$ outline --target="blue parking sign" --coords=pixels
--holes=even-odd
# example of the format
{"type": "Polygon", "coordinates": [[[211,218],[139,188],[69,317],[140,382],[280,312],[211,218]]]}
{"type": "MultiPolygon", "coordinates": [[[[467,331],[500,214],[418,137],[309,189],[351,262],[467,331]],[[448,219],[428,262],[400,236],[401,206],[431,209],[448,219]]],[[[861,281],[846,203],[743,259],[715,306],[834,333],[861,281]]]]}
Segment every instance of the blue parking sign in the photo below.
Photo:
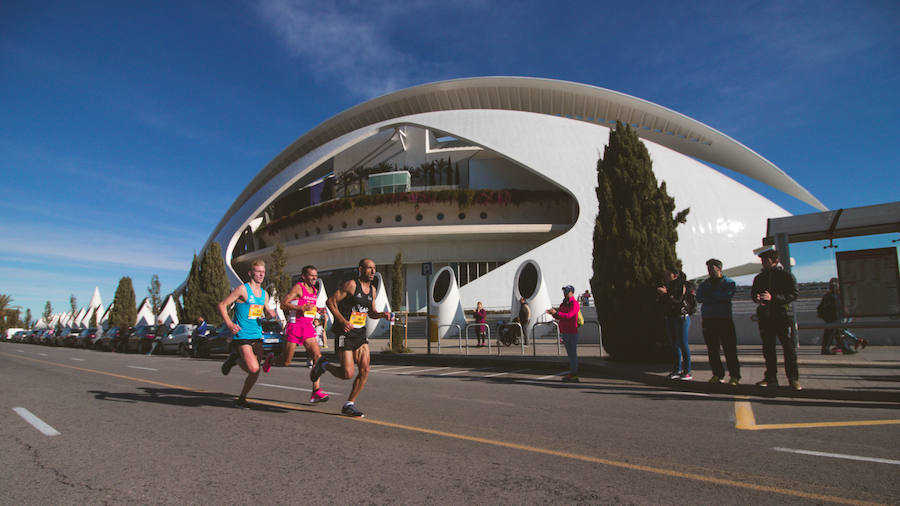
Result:
{"type": "Polygon", "coordinates": [[[431,276],[433,267],[431,262],[424,262],[423,264],[422,262],[421,275],[424,276],[431,276]]]}

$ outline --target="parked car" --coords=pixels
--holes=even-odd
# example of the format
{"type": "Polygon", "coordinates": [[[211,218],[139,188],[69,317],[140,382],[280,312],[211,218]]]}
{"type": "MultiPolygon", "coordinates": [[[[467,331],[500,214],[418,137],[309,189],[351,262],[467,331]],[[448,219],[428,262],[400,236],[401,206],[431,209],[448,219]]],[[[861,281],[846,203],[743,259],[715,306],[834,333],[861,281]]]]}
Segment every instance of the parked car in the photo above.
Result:
{"type": "Polygon", "coordinates": [[[83,348],[89,348],[93,347],[93,342],[96,338],[98,334],[97,328],[88,328],[81,331],[78,335],[75,341],[75,346],[83,348]]]}
{"type": "Polygon", "coordinates": [[[54,344],[55,331],[51,329],[43,330],[39,333],[36,343],[44,345],[50,345],[54,344]]]}
{"type": "Polygon", "coordinates": [[[104,333],[100,334],[93,340],[92,345],[93,349],[111,351],[118,349],[122,334],[120,331],[119,327],[114,326],[107,329],[104,333]]]}
{"type": "Polygon", "coordinates": [[[3,336],[3,340],[10,341],[12,341],[12,337],[19,332],[24,331],[24,329],[20,328],[10,328],[5,331],[4,332],[3,336]]]}
{"type": "Polygon", "coordinates": [[[57,340],[57,346],[63,346],[72,347],[76,345],[77,339],[80,334],[82,329],[75,327],[66,332],[62,333],[57,340]]]}
{"type": "MultiPolygon", "coordinates": [[[[232,331],[224,323],[210,333],[204,341],[200,342],[198,350],[198,356],[206,358],[213,354],[225,354],[230,352],[229,345],[233,337],[232,331]]],[[[261,320],[261,324],[263,332],[263,347],[266,352],[273,352],[277,354],[281,352],[284,346],[284,340],[281,323],[274,320],[261,320]]]]}
{"type": "Polygon", "coordinates": [[[183,356],[189,356],[191,348],[191,337],[196,325],[190,324],[179,324],[166,336],[158,336],[156,340],[157,344],[156,353],[177,352],[183,356]]]}
{"type": "Polygon", "coordinates": [[[26,330],[20,330],[12,335],[11,341],[17,343],[23,343],[25,338],[30,332],[26,330]]]}
{"type": "Polygon", "coordinates": [[[149,353],[152,347],[153,342],[156,337],[157,329],[156,325],[135,326],[127,336],[128,341],[127,348],[128,351],[135,351],[144,354],[149,353]]]}

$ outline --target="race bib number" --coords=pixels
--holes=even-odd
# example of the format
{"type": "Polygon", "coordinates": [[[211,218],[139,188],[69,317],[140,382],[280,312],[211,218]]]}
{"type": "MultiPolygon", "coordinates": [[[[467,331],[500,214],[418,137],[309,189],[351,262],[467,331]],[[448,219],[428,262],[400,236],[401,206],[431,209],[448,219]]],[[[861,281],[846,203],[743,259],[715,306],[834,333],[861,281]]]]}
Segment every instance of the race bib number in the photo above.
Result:
{"type": "Polygon", "coordinates": [[[367,314],[362,312],[352,312],[349,320],[351,324],[354,328],[360,328],[366,325],[367,318],[367,314]]]}
{"type": "Polygon", "coordinates": [[[317,317],[317,313],[318,314],[316,309],[311,309],[313,310],[304,311],[303,314],[304,317],[313,319],[317,317]]]}
{"type": "Polygon", "coordinates": [[[257,304],[251,304],[248,313],[248,318],[253,319],[257,319],[263,317],[263,305],[257,304]]]}

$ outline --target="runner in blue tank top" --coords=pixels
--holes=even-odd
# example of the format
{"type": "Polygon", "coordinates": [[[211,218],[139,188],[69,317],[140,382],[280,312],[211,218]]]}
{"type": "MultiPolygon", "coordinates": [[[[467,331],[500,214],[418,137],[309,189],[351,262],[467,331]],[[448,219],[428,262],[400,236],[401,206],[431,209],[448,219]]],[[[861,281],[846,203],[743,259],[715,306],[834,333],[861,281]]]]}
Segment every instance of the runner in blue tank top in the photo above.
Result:
{"type": "MultiPolygon", "coordinates": [[[[251,266],[249,273],[250,281],[237,287],[224,299],[217,306],[224,321],[233,333],[233,339],[231,345],[231,353],[222,366],[222,371],[226,376],[236,364],[248,374],[240,395],[235,402],[235,406],[245,409],[250,408],[245,398],[259,376],[263,349],[262,342],[262,330],[259,321],[266,314],[273,318],[277,315],[269,306],[268,294],[262,289],[261,284],[265,277],[265,263],[258,259],[251,266]],[[233,322],[228,314],[228,308],[233,302],[235,306],[235,317],[233,322]]],[[[266,358],[263,368],[267,371],[273,357],[271,353],[266,358]]]]}
{"type": "Polygon", "coordinates": [[[310,373],[310,378],[314,383],[326,370],[338,378],[347,380],[353,377],[355,364],[359,372],[353,382],[350,394],[342,409],[342,414],[353,417],[364,417],[363,413],[355,407],[355,401],[367,381],[370,363],[370,356],[365,327],[367,318],[390,318],[390,313],[374,311],[374,304],[376,289],[372,282],[375,277],[376,265],[372,259],[364,259],[359,262],[357,278],[346,281],[327,299],[326,305],[332,312],[334,319],[331,329],[336,347],[336,355],[342,361],[340,365],[330,363],[321,356],[316,362],[310,373]]]}

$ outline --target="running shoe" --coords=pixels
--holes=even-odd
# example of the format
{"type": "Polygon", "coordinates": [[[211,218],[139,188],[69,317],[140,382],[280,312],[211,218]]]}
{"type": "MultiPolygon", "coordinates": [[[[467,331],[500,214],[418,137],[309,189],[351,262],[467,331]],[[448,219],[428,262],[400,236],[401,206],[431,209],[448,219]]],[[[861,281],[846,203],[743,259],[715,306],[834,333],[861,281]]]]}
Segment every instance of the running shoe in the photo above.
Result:
{"type": "Polygon", "coordinates": [[[250,404],[247,402],[245,398],[238,397],[234,402],[233,405],[234,408],[246,410],[250,409],[250,404]]]}
{"type": "Polygon", "coordinates": [[[310,403],[317,403],[326,402],[330,399],[329,395],[320,389],[313,393],[310,399],[310,403]]]}
{"type": "Polygon", "coordinates": [[[731,386],[738,386],[740,382],[740,379],[741,378],[732,376],[727,383],[731,386]]]}
{"type": "Polygon", "coordinates": [[[722,384],[724,379],[716,375],[714,375],[710,378],[709,383],[714,384],[722,384]]]}
{"type": "Polygon", "coordinates": [[[576,375],[570,373],[562,377],[562,381],[565,382],[572,383],[576,383],[580,382],[579,377],[576,375]]]}
{"type": "Polygon", "coordinates": [[[238,360],[238,355],[234,353],[231,353],[222,364],[221,369],[222,374],[227,376],[231,370],[236,364],[238,360]]]}
{"type": "Polygon", "coordinates": [[[323,356],[321,356],[310,371],[310,381],[314,383],[325,373],[328,362],[323,356]]]}
{"type": "Polygon", "coordinates": [[[266,356],[263,364],[262,365],[263,372],[268,373],[270,370],[272,366],[275,356],[273,352],[269,352],[266,356]]]}
{"type": "Polygon", "coordinates": [[[355,407],[355,404],[345,404],[342,409],[342,414],[346,416],[353,417],[364,418],[364,414],[360,410],[355,407]]]}
{"type": "Polygon", "coordinates": [[[801,391],[802,387],[798,381],[794,380],[790,380],[789,382],[790,388],[796,391],[801,391]]]}
{"type": "Polygon", "coordinates": [[[774,381],[766,380],[768,379],[764,379],[756,383],[756,386],[763,387],[776,387],[778,386],[778,382],[773,380],[774,381]]]}
{"type": "Polygon", "coordinates": [[[689,381],[694,379],[690,373],[686,373],[679,376],[679,377],[680,380],[689,381]]]}
{"type": "Polygon", "coordinates": [[[671,373],[667,375],[667,379],[674,380],[679,378],[680,377],[680,373],[676,372],[671,372],[671,373]]]}

